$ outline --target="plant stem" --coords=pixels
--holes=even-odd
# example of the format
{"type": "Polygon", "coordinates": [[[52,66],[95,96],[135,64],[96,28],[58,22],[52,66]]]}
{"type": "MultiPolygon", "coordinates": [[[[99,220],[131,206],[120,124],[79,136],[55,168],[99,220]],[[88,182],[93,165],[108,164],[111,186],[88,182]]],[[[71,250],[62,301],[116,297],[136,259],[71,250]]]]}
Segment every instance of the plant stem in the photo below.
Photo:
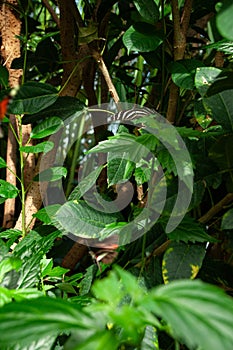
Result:
{"type": "Polygon", "coordinates": [[[85,116],[86,115],[82,116],[79,126],[79,129],[76,142],[75,141],[75,145],[73,157],[71,167],[69,174],[69,177],[66,190],[66,196],[67,198],[70,193],[72,188],[75,171],[77,163],[77,160],[80,150],[81,137],[82,135],[85,123],[85,116]]]}
{"type": "Polygon", "coordinates": [[[25,237],[26,233],[26,229],[25,204],[25,200],[26,194],[24,184],[24,158],[23,153],[20,149],[23,145],[23,137],[22,122],[22,118],[23,117],[19,116],[17,117],[18,121],[19,131],[19,143],[20,161],[20,178],[21,192],[21,196],[22,214],[22,237],[25,237]]]}

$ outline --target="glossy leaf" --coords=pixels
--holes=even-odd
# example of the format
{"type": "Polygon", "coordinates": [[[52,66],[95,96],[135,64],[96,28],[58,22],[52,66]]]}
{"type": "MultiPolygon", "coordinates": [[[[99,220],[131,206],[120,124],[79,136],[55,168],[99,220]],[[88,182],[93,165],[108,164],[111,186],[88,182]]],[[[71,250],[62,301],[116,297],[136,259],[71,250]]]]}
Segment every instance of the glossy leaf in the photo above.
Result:
{"type": "Polygon", "coordinates": [[[81,116],[80,111],[82,111],[84,107],[84,103],[80,101],[76,98],[69,96],[59,96],[54,103],[45,108],[41,111],[39,113],[35,112],[31,112],[34,114],[29,115],[25,115],[22,121],[24,125],[25,124],[37,122],[39,120],[44,119],[50,117],[57,116],[63,120],[65,120],[70,117],[79,113],[81,116]]]}
{"type": "Polygon", "coordinates": [[[36,139],[38,139],[46,137],[51,135],[57,132],[63,125],[63,123],[61,119],[57,117],[51,117],[41,122],[40,124],[33,128],[32,132],[31,133],[31,138],[36,139]]]}
{"type": "Polygon", "coordinates": [[[166,284],[174,280],[181,279],[194,279],[197,275],[202,264],[202,262],[205,256],[206,251],[203,245],[190,244],[186,244],[181,242],[172,242],[169,246],[164,255],[162,265],[162,272],[165,285],[166,284]]]}
{"type": "Polygon", "coordinates": [[[89,206],[83,201],[70,201],[63,204],[56,214],[55,217],[56,226],[60,229],[65,233],[69,232],[80,237],[87,238],[98,238],[101,234],[101,230],[105,228],[105,225],[114,222],[119,218],[119,214],[109,214],[102,211],[95,210],[95,209],[89,206]]]}
{"type": "Polygon", "coordinates": [[[8,166],[7,165],[5,161],[1,156],[0,159],[0,168],[4,168],[8,166]]]}
{"type": "Polygon", "coordinates": [[[226,0],[222,2],[222,7],[218,14],[217,13],[217,17],[216,21],[218,29],[222,36],[231,40],[233,40],[233,35],[232,18],[233,8],[233,4],[231,0],[226,0]]]}
{"type": "Polygon", "coordinates": [[[220,75],[221,71],[219,68],[211,67],[199,67],[196,69],[195,80],[195,86],[200,94],[202,96],[206,95],[207,92],[211,86],[216,80],[219,75],[220,75]]]}
{"type": "Polygon", "coordinates": [[[34,178],[33,180],[36,181],[55,181],[59,180],[63,177],[65,178],[67,175],[67,169],[63,167],[52,167],[43,171],[35,177],[34,178]]]}
{"type": "Polygon", "coordinates": [[[0,178],[0,200],[6,201],[5,200],[8,198],[14,198],[18,196],[19,191],[16,186],[15,186],[4,180],[1,180],[0,178]]]}
{"type": "Polygon", "coordinates": [[[33,146],[22,146],[20,147],[20,151],[23,151],[25,153],[39,153],[43,152],[45,154],[49,152],[53,149],[54,145],[54,143],[50,141],[45,141],[33,146]]]}
{"type": "Polygon", "coordinates": [[[47,107],[51,105],[57,100],[58,94],[56,89],[50,85],[42,83],[36,82],[28,82],[21,86],[14,98],[8,109],[9,113],[16,114],[25,114],[34,113],[38,112],[47,107]]]}
{"type": "Polygon", "coordinates": [[[223,216],[221,224],[221,229],[226,230],[232,230],[233,228],[233,209],[229,209],[223,216]]]}
{"type": "Polygon", "coordinates": [[[162,42],[163,41],[161,36],[155,28],[154,26],[146,23],[138,23],[133,25],[127,30],[123,36],[123,42],[127,49],[128,53],[130,53],[130,51],[147,52],[154,51],[162,42]]]}
{"type": "Polygon", "coordinates": [[[134,0],[133,2],[136,8],[142,17],[149,23],[154,24],[158,21],[159,17],[159,10],[157,5],[154,0],[134,0]]]}
{"type": "Polygon", "coordinates": [[[188,59],[187,60],[183,60],[177,61],[172,64],[171,73],[172,71],[172,79],[175,84],[180,87],[186,89],[190,89],[191,91],[194,87],[194,79],[197,68],[205,65],[200,61],[193,59],[192,60],[188,59]]]}

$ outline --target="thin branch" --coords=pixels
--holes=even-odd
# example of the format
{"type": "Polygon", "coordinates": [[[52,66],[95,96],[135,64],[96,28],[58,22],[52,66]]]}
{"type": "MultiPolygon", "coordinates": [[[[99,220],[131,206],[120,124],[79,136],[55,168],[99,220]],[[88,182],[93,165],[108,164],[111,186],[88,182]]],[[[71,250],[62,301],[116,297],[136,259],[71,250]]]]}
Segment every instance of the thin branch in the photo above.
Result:
{"type": "Polygon", "coordinates": [[[56,13],[51,5],[50,5],[48,0],[42,0],[45,6],[51,15],[55,23],[57,24],[58,28],[60,28],[60,21],[56,13]]]}
{"type": "Polygon", "coordinates": [[[224,207],[231,203],[233,200],[233,193],[228,193],[226,196],[217,203],[205,214],[198,220],[200,223],[204,224],[208,222],[217,214],[222,210],[224,209],[224,207]]]}
{"type": "Polygon", "coordinates": [[[192,8],[192,4],[193,0],[186,0],[184,5],[183,12],[181,20],[181,30],[186,37],[189,26],[190,19],[192,8]]]}
{"type": "Polygon", "coordinates": [[[107,68],[103,59],[101,55],[96,51],[94,51],[93,54],[93,56],[97,62],[99,66],[99,68],[104,77],[110,93],[112,97],[116,104],[117,104],[121,101],[120,100],[119,96],[113,84],[107,68]]]}

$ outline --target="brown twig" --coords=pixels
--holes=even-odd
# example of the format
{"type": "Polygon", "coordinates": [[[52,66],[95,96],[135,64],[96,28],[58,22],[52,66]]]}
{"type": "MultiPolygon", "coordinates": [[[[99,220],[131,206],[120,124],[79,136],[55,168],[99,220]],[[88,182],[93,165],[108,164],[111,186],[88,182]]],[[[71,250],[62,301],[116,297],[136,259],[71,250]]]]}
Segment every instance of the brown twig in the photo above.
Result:
{"type": "Polygon", "coordinates": [[[200,223],[204,224],[208,222],[217,214],[222,210],[224,209],[224,207],[231,203],[233,200],[233,193],[228,193],[226,196],[217,203],[205,214],[198,220],[200,223]]]}
{"type": "Polygon", "coordinates": [[[93,56],[97,62],[100,70],[104,77],[110,93],[112,97],[116,104],[117,104],[121,101],[120,100],[119,96],[113,84],[107,68],[103,59],[101,55],[96,51],[94,51],[93,54],[93,56]]]}

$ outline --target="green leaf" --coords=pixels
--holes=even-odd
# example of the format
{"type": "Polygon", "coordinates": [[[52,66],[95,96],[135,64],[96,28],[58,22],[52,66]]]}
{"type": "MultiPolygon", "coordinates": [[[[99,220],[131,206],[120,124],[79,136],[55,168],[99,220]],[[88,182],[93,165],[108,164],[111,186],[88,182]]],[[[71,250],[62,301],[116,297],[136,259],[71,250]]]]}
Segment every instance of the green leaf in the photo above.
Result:
{"type": "Polygon", "coordinates": [[[33,217],[35,217],[41,221],[46,224],[51,224],[54,216],[60,207],[62,205],[58,204],[53,204],[55,205],[50,205],[45,207],[36,212],[38,213],[33,214],[33,217]]]}
{"type": "Polygon", "coordinates": [[[45,154],[49,152],[53,149],[54,145],[54,143],[50,141],[45,141],[33,146],[22,146],[20,147],[20,151],[23,151],[25,153],[39,153],[43,152],[45,154]]]}
{"type": "Polygon", "coordinates": [[[218,29],[222,36],[228,39],[233,40],[233,29],[232,24],[233,4],[231,0],[224,0],[222,3],[222,7],[218,14],[217,13],[216,22],[218,29]]]}
{"type": "Polygon", "coordinates": [[[31,138],[36,139],[38,139],[46,137],[51,135],[55,133],[64,125],[62,120],[60,118],[56,117],[52,117],[43,121],[32,130],[31,134],[31,138]]]}
{"type": "Polygon", "coordinates": [[[44,297],[39,298],[15,303],[7,304],[0,309],[0,317],[1,321],[0,326],[0,331],[1,335],[0,342],[1,347],[5,345],[17,342],[21,344],[28,344],[32,341],[54,334],[58,334],[64,331],[69,331],[72,329],[83,329],[87,331],[90,328],[91,316],[86,315],[78,306],[69,302],[59,299],[44,297]]]}
{"type": "Polygon", "coordinates": [[[0,159],[0,168],[4,168],[8,166],[7,165],[5,161],[1,156],[0,159]]]}
{"type": "Polygon", "coordinates": [[[175,281],[164,286],[157,287],[141,300],[141,304],[147,309],[159,316],[168,323],[171,328],[171,334],[177,339],[185,343],[191,349],[195,349],[199,347],[203,349],[220,350],[218,349],[232,350],[233,338],[232,326],[233,322],[233,303],[232,298],[228,297],[221,289],[204,283],[200,281],[181,280],[175,281]]]}
{"type": "Polygon", "coordinates": [[[18,196],[19,191],[16,186],[13,185],[4,180],[1,180],[0,178],[0,200],[3,200],[2,204],[7,198],[14,198],[18,196]]]}
{"type": "Polygon", "coordinates": [[[122,153],[122,156],[118,158],[119,157],[116,158],[115,154],[109,153],[108,155],[107,172],[108,182],[108,186],[111,186],[118,183],[123,182],[124,182],[129,179],[132,175],[135,166],[134,163],[129,160],[124,158],[124,153],[122,153]]]}
{"type": "Polygon", "coordinates": [[[195,80],[195,86],[200,94],[202,96],[206,95],[207,92],[211,86],[216,80],[216,79],[220,74],[222,72],[220,69],[213,67],[199,67],[196,69],[195,80]]]}
{"type": "Polygon", "coordinates": [[[233,90],[226,90],[217,94],[203,99],[203,103],[207,112],[211,116],[227,131],[233,131],[233,113],[232,98],[233,90]]]}
{"type": "Polygon", "coordinates": [[[80,101],[76,98],[69,96],[64,96],[60,97],[60,95],[53,104],[45,108],[41,111],[38,113],[33,112],[33,114],[29,115],[25,115],[23,118],[22,123],[25,124],[37,122],[39,120],[44,119],[50,117],[57,116],[63,120],[65,120],[70,117],[79,113],[81,117],[80,111],[82,111],[84,107],[84,103],[80,101]]]}
{"type": "Polygon", "coordinates": [[[166,284],[174,280],[187,278],[194,279],[197,275],[201,267],[204,258],[206,253],[205,247],[202,245],[191,244],[187,244],[180,242],[172,242],[169,246],[164,255],[162,265],[162,272],[165,285],[166,284]]]}
{"type": "MultiPolygon", "coordinates": [[[[101,152],[105,153],[112,152],[116,159],[119,153],[119,159],[123,153],[125,155],[125,159],[135,163],[139,161],[149,153],[149,149],[140,142],[141,138],[125,133],[121,133],[111,137],[107,140],[99,142],[99,144],[88,151],[87,154],[92,153],[101,152]]],[[[144,138],[141,140],[144,141],[144,138]]]]}
{"type": "Polygon", "coordinates": [[[153,25],[146,23],[138,23],[133,25],[124,33],[123,38],[123,42],[127,49],[128,53],[129,54],[131,50],[132,51],[147,52],[154,51],[163,41],[161,36],[153,25]]]}
{"type": "Polygon", "coordinates": [[[216,94],[225,90],[232,90],[233,88],[233,72],[229,71],[222,71],[218,76],[210,87],[207,92],[207,96],[211,96],[216,94]]]}
{"type": "Polygon", "coordinates": [[[28,82],[22,85],[17,93],[14,98],[8,109],[9,113],[16,114],[25,114],[34,113],[38,112],[51,105],[55,102],[58,97],[57,90],[53,87],[51,85],[37,82],[28,82]]]}
{"type": "Polygon", "coordinates": [[[223,216],[221,224],[221,229],[226,230],[232,230],[233,228],[233,208],[231,209],[229,209],[223,216]]]}
{"type": "Polygon", "coordinates": [[[0,84],[4,86],[4,88],[7,88],[8,86],[9,73],[6,67],[1,65],[0,66],[0,84]]]}
{"type": "Polygon", "coordinates": [[[13,270],[14,270],[18,271],[22,264],[22,261],[18,258],[12,257],[8,257],[10,258],[3,259],[0,263],[0,283],[1,283],[3,279],[5,274],[10,271],[13,270]]]}
{"type": "Polygon", "coordinates": [[[54,219],[57,227],[62,230],[63,233],[69,232],[80,237],[87,238],[100,238],[101,231],[105,226],[107,224],[113,223],[119,219],[119,214],[109,214],[102,211],[95,210],[95,209],[89,206],[83,201],[69,201],[64,204],[57,212],[54,219]]]}
{"type": "Polygon", "coordinates": [[[80,295],[83,296],[89,293],[94,279],[96,275],[97,270],[97,266],[93,264],[94,265],[89,266],[86,270],[85,276],[84,277],[80,283],[79,285],[80,289],[80,295]]]}
{"type": "Polygon", "coordinates": [[[180,87],[186,89],[190,89],[191,91],[194,87],[194,79],[197,68],[205,65],[200,61],[193,59],[192,60],[188,59],[186,60],[182,60],[174,62],[171,67],[172,79],[175,84],[180,87]]]}
{"type": "Polygon", "coordinates": [[[147,162],[147,161],[142,159],[142,161],[136,164],[136,167],[134,173],[135,180],[139,186],[143,184],[144,183],[149,182],[149,181],[151,177],[151,169],[150,167],[152,162],[147,162]]]}
{"type": "Polygon", "coordinates": [[[189,242],[216,242],[217,240],[211,236],[207,234],[202,226],[190,216],[186,215],[182,221],[175,229],[175,230],[168,234],[169,239],[175,240],[178,241],[182,241],[186,243],[189,242]]]}
{"type": "Polygon", "coordinates": [[[156,328],[152,326],[147,326],[145,330],[145,333],[142,340],[140,350],[155,350],[159,349],[158,336],[157,331],[156,333],[156,328]]]}
{"type": "Polygon", "coordinates": [[[154,0],[134,0],[133,2],[136,8],[140,14],[148,23],[155,24],[159,19],[159,9],[157,5],[154,0]]]}
{"type": "Polygon", "coordinates": [[[63,177],[66,177],[67,175],[67,169],[64,167],[52,167],[50,168],[45,170],[40,173],[34,177],[33,181],[55,181],[59,180],[63,177]]]}
{"type": "Polygon", "coordinates": [[[81,198],[96,182],[103,168],[103,166],[101,165],[91,172],[85,177],[82,179],[69,196],[68,200],[76,200],[81,198]]]}

